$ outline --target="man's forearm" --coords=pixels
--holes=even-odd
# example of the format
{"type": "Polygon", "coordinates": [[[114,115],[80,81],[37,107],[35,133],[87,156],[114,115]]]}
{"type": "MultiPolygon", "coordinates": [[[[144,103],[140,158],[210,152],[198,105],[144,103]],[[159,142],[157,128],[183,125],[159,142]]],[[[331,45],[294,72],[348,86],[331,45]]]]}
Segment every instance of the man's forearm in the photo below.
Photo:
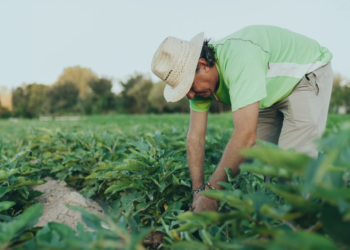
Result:
{"type": "Polygon", "coordinates": [[[204,157],[205,159],[204,144],[205,142],[199,139],[188,139],[187,142],[187,158],[192,181],[192,189],[194,190],[198,188],[203,185],[204,185],[204,157]]]}
{"type": "Polygon", "coordinates": [[[227,182],[227,175],[225,171],[225,167],[231,168],[231,173],[234,174],[238,171],[240,164],[244,162],[245,158],[240,152],[244,149],[246,149],[254,145],[255,139],[248,135],[240,134],[234,132],[231,138],[226,147],[223,155],[219,165],[210,179],[210,183],[214,188],[219,189],[223,188],[217,182],[227,182]]]}

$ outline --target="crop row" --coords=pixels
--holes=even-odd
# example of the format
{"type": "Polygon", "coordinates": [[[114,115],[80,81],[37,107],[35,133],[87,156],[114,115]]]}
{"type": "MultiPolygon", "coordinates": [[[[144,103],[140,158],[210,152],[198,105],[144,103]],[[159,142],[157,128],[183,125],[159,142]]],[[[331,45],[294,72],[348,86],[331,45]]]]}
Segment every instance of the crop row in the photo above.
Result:
{"type": "MultiPolygon", "coordinates": [[[[79,126],[52,128],[34,127],[26,131],[26,136],[20,138],[13,135],[3,136],[0,146],[0,241],[3,248],[34,249],[143,249],[147,238],[158,231],[165,235],[161,248],[169,249],[331,249],[346,248],[350,243],[346,233],[350,228],[350,192],[349,188],[350,129],[333,119],[325,136],[319,143],[322,153],[318,159],[312,159],[304,155],[280,149],[276,146],[261,142],[259,146],[244,152],[251,160],[243,165],[239,174],[235,176],[228,175],[229,183],[223,184],[226,190],[205,192],[207,196],[220,200],[219,212],[207,212],[199,214],[188,212],[188,205],[191,201],[191,185],[186,158],[186,129],[164,124],[160,127],[127,128],[99,127],[87,130],[79,126]],[[42,213],[42,207],[33,200],[42,194],[29,186],[43,184],[46,176],[64,181],[78,190],[84,197],[102,200],[107,215],[102,217],[95,216],[79,208],[70,208],[80,211],[87,226],[93,228],[94,232],[86,232],[80,223],[75,231],[64,224],[49,223],[43,228],[33,227],[42,213]],[[264,183],[264,176],[269,176],[270,182],[264,183]]],[[[222,151],[228,141],[231,129],[209,125],[206,142],[205,179],[209,178],[220,159],[222,151]]],[[[159,247],[158,243],[147,247],[159,247]]]]}

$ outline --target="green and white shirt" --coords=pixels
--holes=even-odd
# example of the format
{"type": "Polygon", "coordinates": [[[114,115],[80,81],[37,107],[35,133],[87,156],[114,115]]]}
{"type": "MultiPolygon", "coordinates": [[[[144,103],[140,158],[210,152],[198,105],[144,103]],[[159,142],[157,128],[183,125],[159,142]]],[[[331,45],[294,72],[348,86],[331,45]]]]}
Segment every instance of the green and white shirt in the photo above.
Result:
{"type": "MultiPolygon", "coordinates": [[[[219,89],[215,92],[220,102],[232,106],[232,112],[255,102],[260,101],[260,109],[266,108],[287,97],[296,85],[304,75],[330,62],[333,56],[331,52],[314,40],[307,37],[279,27],[257,25],[244,28],[212,44],[216,50],[217,63],[216,64],[220,79],[219,89]]],[[[212,95],[210,98],[195,97],[190,103],[191,109],[198,112],[204,112],[209,110],[211,102],[214,99],[212,95]]]]}

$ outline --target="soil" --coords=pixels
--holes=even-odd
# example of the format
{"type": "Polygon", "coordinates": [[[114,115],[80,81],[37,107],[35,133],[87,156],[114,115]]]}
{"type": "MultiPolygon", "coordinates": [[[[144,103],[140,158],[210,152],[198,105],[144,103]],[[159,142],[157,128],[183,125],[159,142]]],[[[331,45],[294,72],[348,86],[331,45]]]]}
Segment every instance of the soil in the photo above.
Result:
{"type": "MultiPolygon", "coordinates": [[[[81,217],[81,213],[76,211],[71,210],[66,207],[66,204],[73,206],[79,206],[96,215],[103,215],[104,213],[102,208],[96,201],[85,198],[74,189],[66,185],[66,183],[46,177],[47,183],[32,187],[33,190],[37,190],[44,193],[44,194],[34,200],[44,205],[44,209],[43,214],[35,226],[43,226],[50,222],[56,222],[65,224],[76,230],[77,223],[80,222],[85,226],[85,230],[90,231],[94,231],[86,226],[81,217]]],[[[156,249],[163,241],[165,234],[161,232],[154,231],[143,240],[143,244],[147,250],[156,249]]]]}
{"type": "Polygon", "coordinates": [[[143,240],[143,244],[146,248],[148,250],[158,249],[158,246],[164,242],[164,238],[166,235],[165,233],[157,231],[154,231],[143,240]]]}
{"type": "MultiPolygon", "coordinates": [[[[68,187],[66,183],[56,180],[49,178],[45,178],[48,182],[42,185],[33,186],[33,190],[37,190],[43,192],[44,194],[36,198],[36,201],[44,205],[44,209],[43,214],[40,218],[36,226],[43,226],[49,222],[54,222],[63,223],[71,227],[76,231],[76,226],[78,222],[84,223],[81,217],[81,213],[76,211],[71,210],[66,207],[66,204],[73,206],[79,206],[94,214],[99,215],[103,215],[104,213],[102,207],[96,202],[92,200],[85,198],[75,190],[72,188],[68,187]]],[[[85,226],[86,230],[93,231],[90,229],[85,226]]]]}

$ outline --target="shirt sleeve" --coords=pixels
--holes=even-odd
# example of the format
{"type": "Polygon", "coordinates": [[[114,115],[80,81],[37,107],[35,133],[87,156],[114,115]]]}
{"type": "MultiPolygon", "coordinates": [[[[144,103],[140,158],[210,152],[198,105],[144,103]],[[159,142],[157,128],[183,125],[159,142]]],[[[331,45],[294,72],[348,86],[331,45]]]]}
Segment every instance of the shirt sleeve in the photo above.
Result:
{"type": "Polygon", "coordinates": [[[191,100],[189,100],[190,104],[190,108],[195,111],[198,112],[205,112],[209,110],[211,105],[211,101],[213,101],[209,98],[205,98],[197,97],[196,96],[191,100]]]}
{"type": "Polygon", "coordinates": [[[266,82],[265,78],[268,67],[268,60],[269,54],[263,51],[261,47],[257,45],[255,45],[248,41],[241,41],[233,40],[222,46],[228,46],[225,55],[226,58],[224,68],[224,80],[228,86],[232,110],[233,112],[241,108],[261,100],[266,97],[267,93],[266,88],[266,82]]]}

